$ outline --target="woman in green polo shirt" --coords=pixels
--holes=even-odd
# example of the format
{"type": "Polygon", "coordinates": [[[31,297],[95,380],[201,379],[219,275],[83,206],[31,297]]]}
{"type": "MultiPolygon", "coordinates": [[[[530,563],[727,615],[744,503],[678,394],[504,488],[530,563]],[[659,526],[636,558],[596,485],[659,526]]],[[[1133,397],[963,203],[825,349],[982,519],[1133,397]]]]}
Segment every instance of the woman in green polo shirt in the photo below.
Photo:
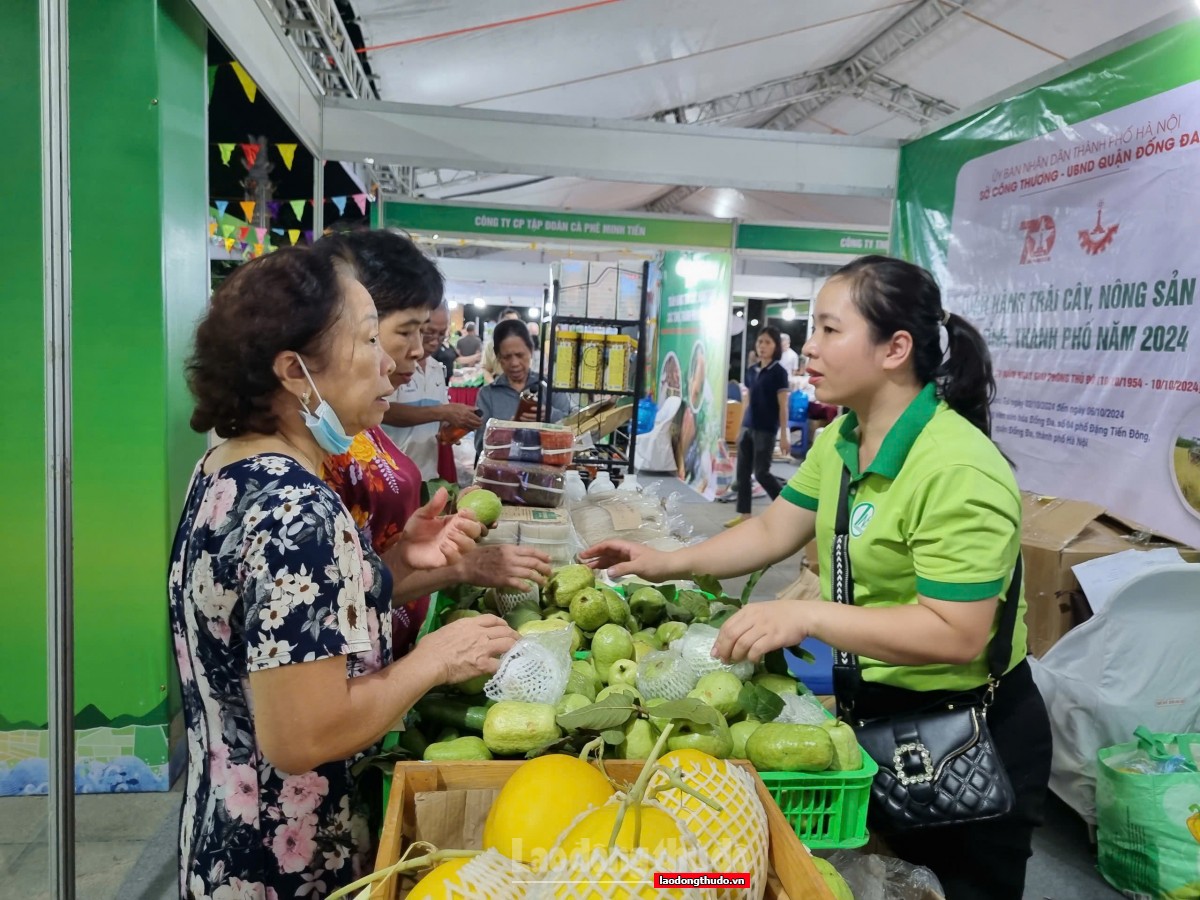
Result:
{"type": "MultiPolygon", "coordinates": [[[[1020,548],[1020,495],[1010,467],[990,438],[989,404],[995,390],[989,353],[979,332],[964,319],[942,309],[940,289],[928,271],[898,259],[869,255],[846,265],[829,279],[814,304],[814,332],[803,349],[818,401],[852,410],[826,428],[778,499],[761,515],[698,545],[667,553],[624,541],[606,541],[585,551],[581,556],[614,577],[632,573],[654,582],[704,573],[722,577],[741,575],[794,555],[815,536],[821,556],[822,596],[831,599],[829,558],[843,469],[850,471],[850,552],[855,604],[780,600],[751,603],[724,623],[713,653],[726,661],[757,660],[773,649],[795,646],[810,636],[859,656],[864,684],[854,714],[867,718],[923,708],[935,699],[987,684],[986,653],[1020,548]]],[[[1033,829],[1041,823],[1052,749],[1046,710],[1027,666],[1024,610],[1019,608],[1008,669],[997,687],[987,721],[1017,797],[1013,811],[1000,819],[887,836],[889,845],[904,859],[930,867],[941,878],[947,898],[1021,898],[1033,829]]]]}

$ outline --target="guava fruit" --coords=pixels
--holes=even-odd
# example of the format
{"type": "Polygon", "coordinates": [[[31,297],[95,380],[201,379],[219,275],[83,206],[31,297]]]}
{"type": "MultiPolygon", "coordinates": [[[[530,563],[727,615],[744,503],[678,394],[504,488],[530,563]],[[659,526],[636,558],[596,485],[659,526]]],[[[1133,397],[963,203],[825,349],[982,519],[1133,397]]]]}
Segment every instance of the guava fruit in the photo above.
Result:
{"type": "Polygon", "coordinates": [[[749,736],[746,743],[746,755],[758,770],[765,771],[817,772],[827,770],[833,759],[833,745],[829,734],[820,726],[796,724],[764,723],[749,736]]]}
{"type": "Polygon", "coordinates": [[[490,490],[479,489],[460,496],[457,502],[457,510],[471,510],[480,523],[489,527],[499,520],[502,509],[500,498],[490,490]]]}

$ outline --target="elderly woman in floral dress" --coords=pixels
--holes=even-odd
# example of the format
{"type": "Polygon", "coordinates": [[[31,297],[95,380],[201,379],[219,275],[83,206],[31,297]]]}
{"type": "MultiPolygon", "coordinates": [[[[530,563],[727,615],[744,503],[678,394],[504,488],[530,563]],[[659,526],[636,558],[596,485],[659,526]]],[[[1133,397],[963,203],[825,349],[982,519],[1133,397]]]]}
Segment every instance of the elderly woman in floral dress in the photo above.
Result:
{"type": "Polygon", "coordinates": [[[444,491],[410,517],[388,566],[363,542],[345,505],[318,475],[326,457],[348,451],[353,435],[380,422],[392,389],[388,376],[395,364],[380,346],[378,313],[348,259],[289,248],[244,265],[221,286],[197,332],[188,380],[196,401],[191,427],[226,439],[202,458],[192,478],[173,548],[169,576],[170,615],[183,690],[189,757],[180,839],[180,895],[191,900],[275,900],[324,897],[365,870],[370,842],[365,813],[354,800],[352,768],[429,688],[491,672],[517,636],[499,617],[482,616],[453,623],[426,637],[408,656],[392,662],[390,627],[380,627],[390,613],[393,573],[446,567],[458,561],[481,529],[469,514],[443,517],[444,491]]]}

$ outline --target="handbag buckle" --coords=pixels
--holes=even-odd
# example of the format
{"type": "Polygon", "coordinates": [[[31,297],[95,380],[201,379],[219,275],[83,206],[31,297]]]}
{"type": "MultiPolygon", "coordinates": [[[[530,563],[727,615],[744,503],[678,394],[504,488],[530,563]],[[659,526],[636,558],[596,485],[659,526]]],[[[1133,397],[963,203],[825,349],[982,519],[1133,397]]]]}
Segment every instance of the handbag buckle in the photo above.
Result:
{"type": "Polygon", "coordinates": [[[894,768],[899,782],[905,786],[924,783],[932,781],[934,771],[929,750],[921,741],[898,745],[895,750],[893,758],[894,768]],[[904,758],[910,754],[918,754],[923,770],[914,775],[908,774],[904,758]]]}

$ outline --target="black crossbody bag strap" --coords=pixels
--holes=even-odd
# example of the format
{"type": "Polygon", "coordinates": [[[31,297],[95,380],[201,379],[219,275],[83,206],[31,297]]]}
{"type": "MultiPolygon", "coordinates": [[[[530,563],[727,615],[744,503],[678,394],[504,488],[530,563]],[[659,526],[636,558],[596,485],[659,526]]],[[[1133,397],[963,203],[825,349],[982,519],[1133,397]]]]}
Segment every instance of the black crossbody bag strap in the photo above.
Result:
{"type": "MultiPolygon", "coordinates": [[[[832,599],[836,602],[854,605],[854,585],[849,553],[850,471],[843,464],[832,547],[830,576],[832,599]]],[[[990,682],[995,684],[1006,671],[1010,662],[1023,573],[1022,557],[1018,554],[1013,576],[1006,595],[996,633],[989,645],[987,656],[990,682]]],[[[849,719],[862,685],[861,669],[857,656],[839,649],[834,649],[833,682],[839,716],[849,719]]]]}

